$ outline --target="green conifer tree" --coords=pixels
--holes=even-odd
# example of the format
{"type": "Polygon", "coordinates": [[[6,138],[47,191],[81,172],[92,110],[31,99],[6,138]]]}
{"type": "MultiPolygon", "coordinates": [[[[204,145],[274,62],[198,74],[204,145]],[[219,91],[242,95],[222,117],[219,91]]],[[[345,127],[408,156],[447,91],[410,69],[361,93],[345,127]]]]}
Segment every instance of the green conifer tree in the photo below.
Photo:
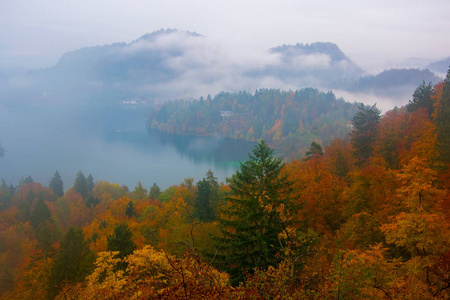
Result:
{"type": "Polygon", "coordinates": [[[30,222],[32,226],[36,231],[40,225],[46,221],[51,221],[52,217],[47,205],[43,199],[38,199],[34,205],[30,215],[30,222]]]}
{"type": "Polygon", "coordinates": [[[353,121],[352,119],[354,128],[351,134],[351,140],[354,150],[354,155],[357,160],[357,164],[361,165],[367,162],[373,151],[375,141],[378,135],[378,124],[380,123],[381,115],[380,117],[381,111],[377,107],[375,103],[372,107],[366,107],[363,105],[359,105],[359,112],[354,116],[353,121]]]}
{"type": "Polygon", "coordinates": [[[93,189],[94,187],[94,180],[92,175],[90,173],[87,178],[88,190],[90,193],[93,189]]]}
{"type": "Polygon", "coordinates": [[[64,195],[63,182],[60,175],[58,171],[55,171],[55,173],[53,177],[51,179],[49,183],[49,186],[58,197],[60,197],[64,195]]]}
{"type": "Polygon", "coordinates": [[[86,198],[89,190],[88,183],[82,171],[81,170],[77,172],[73,187],[75,192],[78,192],[82,197],[84,199],[86,198]]]}
{"type": "Polygon", "coordinates": [[[133,202],[130,200],[127,205],[126,210],[125,212],[128,217],[131,218],[137,215],[136,214],[136,213],[133,202]]]}
{"type": "Polygon", "coordinates": [[[201,221],[206,222],[214,220],[214,216],[211,204],[212,188],[211,184],[205,179],[197,183],[198,190],[196,198],[194,202],[194,210],[193,214],[195,218],[197,218],[201,221]]]}
{"type": "Polygon", "coordinates": [[[450,163],[450,68],[449,68],[444,84],[442,96],[438,103],[434,121],[436,126],[437,134],[437,148],[439,152],[441,161],[445,163],[450,163]]]}
{"type": "Polygon", "coordinates": [[[316,155],[323,155],[323,150],[321,146],[317,143],[313,141],[310,146],[310,149],[304,154],[306,155],[304,159],[302,159],[306,161],[310,159],[316,155]]]}
{"type": "Polygon", "coordinates": [[[147,199],[148,193],[147,189],[143,187],[141,181],[138,181],[138,182],[133,192],[132,193],[132,198],[135,200],[143,200],[147,199]]]}
{"type": "Polygon", "coordinates": [[[280,158],[275,158],[272,150],[261,140],[249,156],[249,160],[241,164],[240,169],[228,181],[233,194],[227,198],[229,205],[222,212],[219,222],[222,233],[222,237],[215,237],[217,250],[213,262],[222,267],[230,274],[230,281],[233,285],[237,285],[247,273],[253,273],[254,268],[266,269],[270,266],[276,266],[280,261],[280,255],[281,248],[278,236],[293,222],[294,205],[290,198],[292,183],[287,177],[279,174],[283,166],[280,158]],[[283,215],[279,213],[283,210],[283,215]]]}
{"type": "MultiPolygon", "coordinates": [[[[127,224],[120,224],[115,227],[114,233],[108,236],[107,239],[108,251],[120,251],[116,257],[122,259],[129,255],[133,253],[136,248],[135,244],[132,240],[132,233],[127,224]]],[[[118,269],[125,270],[128,265],[124,262],[120,262],[117,266],[118,269]]]]}
{"type": "Polygon", "coordinates": [[[432,83],[426,84],[424,80],[423,82],[415,91],[413,95],[413,100],[410,100],[408,105],[407,106],[407,110],[411,112],[416,110],[420,108],[422,108],[426,109],[429,114],[429,116],[431,116],[434,110],[434,102],[432,98],[434,94],[432,83]]]}
{"type": "Polygon", "coordinates": [[[160,190],[159,186],[155,183],[153,183],[152,187],[150,189],[149,197],[152,199],[158,199],[158,198],[160,194],[160,190]]]}
{"type": "Polygon", "coordinates": [[[61,242],[60,246],[60,250],[56,258],[49,277],[48,295],[50,299],[53,299],[59,291],[63,282],[72,283],[82,282],[84,279],[92,270],[95,257],[91,252],[83,236],[82,229],[78,228],[70,227],[61,242]]]}
{"type": "Polygon", "coordinates": [[[217,212],[219,205],[219,204],[221,197],[220,198],[219,184],[216,177],[215,177],[213,172],[209,169],[206,174],[206,179],[209,183],[211,187],[210,192],[210,204],[213,211],[213,221],[216,217],[217,212]]]}

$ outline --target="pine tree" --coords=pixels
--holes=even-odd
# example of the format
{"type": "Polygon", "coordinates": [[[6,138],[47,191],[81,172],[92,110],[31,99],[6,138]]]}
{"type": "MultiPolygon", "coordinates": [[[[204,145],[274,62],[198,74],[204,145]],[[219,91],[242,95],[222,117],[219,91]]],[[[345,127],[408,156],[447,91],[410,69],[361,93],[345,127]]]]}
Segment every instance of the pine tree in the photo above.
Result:
{"type": "Polygon", "coordinates": [[[323,150],[321,146],[317,143],[313,141],[310,146],[310,149],[304,154],[306,155],[304,159],[302,159],[306,161],[310,159],[316,155],[323,155],[323,150]]]}
{"type": "Polygon", "coordinates": [[[233,194],[227,198],[229,204],[223,211],[219,220],[222,236],[215,237],[217,250],[214,263],[225,268],[230,275],[230,280],[233,285],[237,285],[247,273],[253,273],[254,268],[266,269],[279,263],[281,246],[279,236],[293,221],[294,206],[290,198],[292,183],[286,176],[279,174],[283,166],[281,159],[273,157],[273,151],[268,146],[261,140],[249,156],[249,160],[241,164],[240,169],[228,181],[233,194]]]}
{"type": "Polygon", "coordinates": [[[158,198],[160,194],[160,190],[159,186],[155,183],[154,182],[151,188],[150,187],[149,197],[152,199],[158,199],[158,198]]]}
{"type": "Polygon", "coordinates": [[[87,178],[88,191],[91,192],[93,190],[94,186],[94,180],[92,175],[90,173],[87,178]]]}
{"type": "Polygon", "coordinates": [[[49,210],[47,205],[43,199],[39,199],[35,203],[30,215],[30,222],[32,226],[36,231],[40,225],[46,221],[50,221],[52,220],[52,216],[50,210],[49,210]]]}
{"type": "Polygon", "coordinates": [[[130,200],[127,205],[126,210],[125,212],[128,217],[131,218],[137,215],[136,214],[136,213],[133,202],[130,200]]]}
{"type": "Polygon", "coordinates": [[[213,172],[209,169],[206,174],[206,179],[210,185],[211,186],[209,199],[210,201],[210,205],[213,211],[213,220],[214,220],[219,206],[220,198],[219,184],[216,177],[215,177],[213,172]]]}
{"type": "Polygon", "coordinates": [[[132,198],[135,200],[143,200],[147,199],[148,193],[147,189],[143,187],[141,181],[138,181],[138,182],[133,192],[132,193],[132,198]]]}
{"type": "Polygon", "coordinates": [[[84,199],[86,198],[89,190],[88,185],[88,183],[82,171],[81,170],[77,172],[76,177],[74,183],[74,191],[79,193],[82,197],[84,199]]]}
{"type": "Polygon", "coordinates": [[[35,203],[30,215],[30,222],[34,230],[36,239],[40,248],[45,256],[51,256],[54,251],[53,244],[56,240],[56,234],[51,213],[47,205],[43,199],[39,199],[35,203]]]}
{"type": "Polygon", "coordinates": [[[412,101],[410,100],[408,105],[407,106],[407,110],[411,112],[416,110],[422,108],[426,109],[429,114],[429,116],[431,116],[434,110],[434,102],[432,98],[434,94],[433,87],[431,83],[431,82],[427,85],[424,80],[423,82],[415,91],[413,95],[413,99],[412,101]]]}
{"type": "Polygon", "coordinates": [[[70,227],[61,242],[60,246],[60,250],[56,258],[50,274],[48,292],[49,299],[53,299],[59,291],[61,283],[65,282],[70,283],[74,283],[83,281],[85,277],[89,274],[92,269],[95,257],[91,253],[85,240],[81,229],[79,228],[70,227]]]}
{"type": "Polygon", "coordinates": [[[372,107],[366,107],[362,105],[359,106],[359,112],[355,115],[353,119],[353,123],[354,129],[351,134],[351,140],[354,150],[354,154],[357,161],[359,165],[361,165],[368,161],[369,158],[372,154],[374,148],[374,144],[378,134],[378,125],[380,122],[381,116],[380,118],[381,111],[377,107],[375,103],[372,107]]]}
{"type": "Polygon", "coordinates": [[[55,171],[55,173],[53,177],[51,179],[49,183],[49,186],[58,197],[60,197],[64,195],[63,182],[60,175],[58,171],[55,171]]]}
{"type": "MultiPolygon", "coordinates": [[[[132,233],[127,224],[120,224],[115,227],[114,233],[112,235],[108,235],[107,238],[108,251],[120,251],[116,257],[122,259],[129,255],[133,253],[136,248],[135,244],[132,240],[132,233]]],[[[125,270],[127,266],[126,262],[121,262],[117,264],[118,269],[125,270]]]]}
{"type": "Polygon", "coordinates": [[[206,179],[210,184],[212,188],[218,188],[219,186],[218,181],[217,183],[217,178],[215,177],[213,172],[209,169],[206,174],[206,179]]]}
{"type": "Polygon", "coordinates": [[[201,221],[206,222],[214,220],[214,216],[211,204],[212,188],[211,184],[205,179],[197,183],[198,189],[197,196],[194,203],[194,210],[193,215],[201,221]]]}
{"type": "Polygon", "coordinates": [[[440,156],[441,160],[446,163],[450,163],[450,68],[449,68],[444,84],[442,95],[440,100],[438,101],[435,116],[435,122],[437,133],[437,146],[440,156]]]}

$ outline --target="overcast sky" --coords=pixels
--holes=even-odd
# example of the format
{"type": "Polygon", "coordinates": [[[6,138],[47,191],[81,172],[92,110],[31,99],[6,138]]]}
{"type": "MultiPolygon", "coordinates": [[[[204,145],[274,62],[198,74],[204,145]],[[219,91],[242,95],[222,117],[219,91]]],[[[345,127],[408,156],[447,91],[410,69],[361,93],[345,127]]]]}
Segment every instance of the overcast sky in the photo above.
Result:
{"type": "Polygon", "coordinates": [[[63,53],[83,47],[122,42],[130,42],[145,34],[164,28],[170,28],[200,33],[219,43],[225,50],[242,51],[261,51],[283,44],[310,43],[319,41],[336,43],[350,58],[363,68],[373,73],[378,72],[389,66],[399,66],[399,62],[410,57],[435,60],[450,56],[450,0],[365,0],[282,0],[278,1],[250,0],[198,0],[194,1],[178,0],[89,0],[39,0],[0,0],[0,67],[13,67],[36,68],[55,65],[63,53]]]}

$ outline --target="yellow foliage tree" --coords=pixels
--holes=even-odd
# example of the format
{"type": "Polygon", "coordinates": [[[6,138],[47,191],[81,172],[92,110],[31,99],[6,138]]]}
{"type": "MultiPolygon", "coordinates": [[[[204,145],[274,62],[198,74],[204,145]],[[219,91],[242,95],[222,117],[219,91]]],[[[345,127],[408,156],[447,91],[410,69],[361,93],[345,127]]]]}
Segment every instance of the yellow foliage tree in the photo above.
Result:
{"type": "Polygon", "coordinates": [[[179,299],[183,298],[198,299],[202,297],[227,295],[232,290],[227,286],[228,274],[220,272],[193,258],[177,259],[162,251],[157,251],[150,246],[146,246],[123,259],[129,264],[126,271],[117,270],[116,266],[121,260],[115,257],[117,253],[113,252],[100,252],[95,264],[96,268],[92,274],[88,276],[84,285],[68,286],[58,295],[57,299],[179,299]]]}

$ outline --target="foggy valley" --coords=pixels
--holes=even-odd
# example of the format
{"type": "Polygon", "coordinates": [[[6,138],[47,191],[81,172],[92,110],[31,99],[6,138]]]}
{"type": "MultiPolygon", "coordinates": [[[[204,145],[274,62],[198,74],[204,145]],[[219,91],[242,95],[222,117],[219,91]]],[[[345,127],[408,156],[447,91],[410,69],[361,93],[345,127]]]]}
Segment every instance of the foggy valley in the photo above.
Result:
{"type": "Polygon", "coordinates": [[[178,1],[161,3],[142,1],[57,2],[45,0],[38,4],[22,0],[0,4],[0,274],[0,299],[339,299],[450,299],[450,39],[448,33],[450,4],[445,0],[382,2],[287,1],[279,4],[264,2],[178,1]]]}

